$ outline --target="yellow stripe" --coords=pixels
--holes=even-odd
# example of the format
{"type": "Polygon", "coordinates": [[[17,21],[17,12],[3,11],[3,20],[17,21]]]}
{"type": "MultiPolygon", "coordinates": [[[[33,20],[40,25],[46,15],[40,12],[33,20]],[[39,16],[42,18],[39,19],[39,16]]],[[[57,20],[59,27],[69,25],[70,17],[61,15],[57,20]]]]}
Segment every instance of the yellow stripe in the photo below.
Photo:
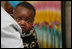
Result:
{"type": "Polygon", "coordinates": [[[43,10],[45,11],[37,11],[36,14],[34,23],[38,22],[41,23],[45,21],[49,22],[50,25],[52,20],[54,23],[57,21],[61,23],[61,14],[59,12],[53,11],[47,11],[43,10]]]}

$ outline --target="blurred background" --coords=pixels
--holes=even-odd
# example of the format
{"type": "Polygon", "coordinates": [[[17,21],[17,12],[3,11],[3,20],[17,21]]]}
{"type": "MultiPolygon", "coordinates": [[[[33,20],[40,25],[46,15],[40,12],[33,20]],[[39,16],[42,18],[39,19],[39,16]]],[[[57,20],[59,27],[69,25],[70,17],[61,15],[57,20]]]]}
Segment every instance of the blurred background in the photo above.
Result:
{"type": "MultiPolygon", "coordinates": [[[[37,36],[40,49],[41,48],[62,48],[62,33],[65,33],[66,35],[65,39],[66,37],[66,46],[67,48],[71,48],[71,1],[66,1],[65,4],[65,22],[66,28],[65,26],[66,32],[62,32],[62,30],[61,23],[62,25],[61,18],[61,1],[26,1],[32,4],[35,8],[36,10],[36,14],[34,24],[35,29],[37,33],[37,36]]],[[[3,8],[6,1],[1,1],[1,6],[3,6],[3,8]]],[[[23,2],[25,1],[20,1],[23,2]]]]}

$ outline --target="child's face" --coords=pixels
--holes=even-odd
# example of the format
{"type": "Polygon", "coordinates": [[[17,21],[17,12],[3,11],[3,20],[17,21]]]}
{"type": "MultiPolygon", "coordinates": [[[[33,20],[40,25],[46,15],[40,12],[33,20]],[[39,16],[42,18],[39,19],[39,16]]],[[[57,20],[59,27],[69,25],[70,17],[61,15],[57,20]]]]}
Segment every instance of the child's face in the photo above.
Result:
{"type": "Polygon", "coordinates": [[[34,14],[33,10],[27,9],[28,8],[18,6],[13,13],[14,18],[20,26],[21,27],[23,32],[30,30],[32,28],[34,19],[34,14]]]}

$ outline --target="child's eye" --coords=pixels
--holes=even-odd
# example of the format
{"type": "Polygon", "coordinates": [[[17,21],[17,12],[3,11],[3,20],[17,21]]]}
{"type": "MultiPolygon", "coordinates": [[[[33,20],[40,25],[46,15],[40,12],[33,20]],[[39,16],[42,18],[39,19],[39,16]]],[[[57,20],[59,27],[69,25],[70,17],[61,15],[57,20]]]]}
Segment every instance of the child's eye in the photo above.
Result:
{"type": "Polygon", "coordinates": [[[22,20],[22,18],[20,17],[18,17],[17,20],[22,20]]]}
{"type": "Polygon", "coordinates": [[[26,22],[30,22],[31,20],[30,19],[26,19],[26,22]]]}

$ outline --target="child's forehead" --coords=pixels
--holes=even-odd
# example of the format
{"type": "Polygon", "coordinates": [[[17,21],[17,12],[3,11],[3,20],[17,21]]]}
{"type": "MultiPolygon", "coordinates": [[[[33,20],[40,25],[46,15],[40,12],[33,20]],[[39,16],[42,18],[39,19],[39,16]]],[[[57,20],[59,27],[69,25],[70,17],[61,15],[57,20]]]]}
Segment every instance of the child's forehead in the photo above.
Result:
{"type": "Polygon", "coordinates": [[[32,9],[22,6],[17,6],[16,9],[20,9],[25,10],[34,11],[32,9]]]}
{"type": "Polygon", "coordinates": [[[34,11],[24,7],[19,6],[19,7],[16,8],[16,11],[20,13],[18,14],[27,14],[25,15],[30,16],[34,15],[34,11]]]}

